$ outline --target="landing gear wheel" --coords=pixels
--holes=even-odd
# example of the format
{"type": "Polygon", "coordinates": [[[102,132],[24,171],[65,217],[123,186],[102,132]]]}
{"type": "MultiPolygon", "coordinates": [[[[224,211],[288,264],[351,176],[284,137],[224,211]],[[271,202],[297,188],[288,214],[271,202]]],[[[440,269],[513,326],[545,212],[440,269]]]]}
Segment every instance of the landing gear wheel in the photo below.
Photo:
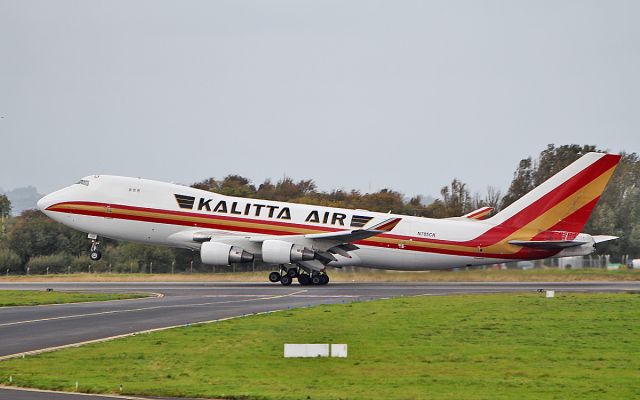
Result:
{"type": "Polygon", "coordinates": [[[309,285],[311,280],[309,276],[305,273],[300,273],[297,278],[299,283],[299,284],[304,286],[309,285]]]}
{"type": "Polygon", "coordinates": [[[93,261],[97,261],[101,259],[101,253],[99,249],[100,242],[98,240],[98,236],[94,234],[87,235],[91,240],[90,255],[90,259],[93,261]]]}
{"type": "Polygon", "coordinates": [[[298,275],[298,269],[293,267],[288,269],[287,274],[290,278],[296,278],[298,275]]]}
{"type": "Polygon", "coordinates": [[[276,271],[269,273],[269,281],[273,283],[275,283],[281,280],[281,276],[279,272],[274,272],[276,271]]]}
{"type": "Polygon", "coordinates": [[[324,274],[322,276],[321,274],[321,279],[320,283],[321,285],[325,285],[329,283],[329,279],[328,275],[324,274]]]}
{"type": "Polygon", "coordinates": [[[314,274],[311,278],[311,282],[313,285],[317,285],[321,284],[321,276],[317,274],[314,274]]]}
{"type": "Polygon", "coordinates": [[[280,279],[280,283],[284,286],[288,286],[291,285],[292,281],[292,278],[287,275],[283,275],[280,279]]]}

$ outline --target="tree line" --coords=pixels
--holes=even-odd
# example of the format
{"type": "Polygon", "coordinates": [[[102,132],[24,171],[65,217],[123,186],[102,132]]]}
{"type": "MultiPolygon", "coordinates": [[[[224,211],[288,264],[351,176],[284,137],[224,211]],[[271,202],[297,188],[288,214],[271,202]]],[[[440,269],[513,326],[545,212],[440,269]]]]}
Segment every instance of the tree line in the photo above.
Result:
{"type": "MultiPolygon", "coordinates": [[[[498,189],[489,186],[484,193],[472,193],[468,185],[455,178],[440,190],[440,197],[427,205],[420,196],[407,198],[401,193],[388,188],[372,193],[340,189],[320,191],[313,180],[295,180],[286,177],[274,182],[267,180],[258,185],[239,175],[230,175],[221,179],[209,178],[191,185],[192,187],[225,195],[335,207],[364,209],[375,211],[434,218],[458,217],[483,206],[495,207],[496,212],[510,204],[587,152],[603,150],[591,145],[549,145],[536,157],[523,158],[518,164],[507,192],[502,196],[498,189]]],[[[76,272],[182,272],[227,271],[237,268],[255,268],[255,266],[212,267],[201,264],[197,252],[103,239],[103,260],[91,263],[88,258],[89,243],[85,234],[71,229],[48,218],[36,210],[28,210],[15,217],[10,217],[11,205],[6,196],[0,196],[0,273],[25,274],[76,272]]],[[[626,255],[632,258],[640,257],[640,157],[635,153],[622,153],[622,160],[596,207],[586,227],[585,232],[620,236],[619,240],[607,243],[601,251],[611,254],[612,260],[619,261],[626,255]]]]}

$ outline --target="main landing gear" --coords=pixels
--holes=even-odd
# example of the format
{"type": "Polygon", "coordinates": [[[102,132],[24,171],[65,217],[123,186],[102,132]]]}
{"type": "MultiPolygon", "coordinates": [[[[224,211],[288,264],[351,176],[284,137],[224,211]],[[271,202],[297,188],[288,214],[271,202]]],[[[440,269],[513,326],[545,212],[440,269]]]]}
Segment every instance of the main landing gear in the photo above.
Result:
{"type": "Polygon", "coordinates": [[[273,283],[280,282],[283,286],[288,286],[292,284],[294,278],[297,278],[299,284],[304,286],[309,285],[325,285],[329,283],[329,277],[326,273],[313,271],[309,273],[301,268],[294,266],[292,266],[287,269],[284,265],[280,265],[280,271],[278,272],[274,271],[269,274],[269,281],[273,283]]]}
{"type": "Polygon", "coordinates": [[[91,261],[97,261],[101,259],[101,253],[99,249],[100,245],[97,235],[93,234],[89,234],[88,236],[91,240],[90,257],[91,261]]]}

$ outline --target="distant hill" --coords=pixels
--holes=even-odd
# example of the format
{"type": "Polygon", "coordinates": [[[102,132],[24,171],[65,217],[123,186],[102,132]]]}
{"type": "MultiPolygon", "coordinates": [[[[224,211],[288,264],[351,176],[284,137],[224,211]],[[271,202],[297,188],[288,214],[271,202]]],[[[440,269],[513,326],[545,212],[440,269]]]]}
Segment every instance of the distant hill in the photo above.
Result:
{"type": "MultiPolygon", "coordinates": [[[[4,193],[8,198],[11,203],[12,209],[12,215],[20,215],[25,210],[37,208],[36,207],[37,202],[43,195],[39,193],[35,187],[31,186],[19,188],[4,192],[4,193]]],[[[3,193],[1,189],[0,193],[3,193]]]]}

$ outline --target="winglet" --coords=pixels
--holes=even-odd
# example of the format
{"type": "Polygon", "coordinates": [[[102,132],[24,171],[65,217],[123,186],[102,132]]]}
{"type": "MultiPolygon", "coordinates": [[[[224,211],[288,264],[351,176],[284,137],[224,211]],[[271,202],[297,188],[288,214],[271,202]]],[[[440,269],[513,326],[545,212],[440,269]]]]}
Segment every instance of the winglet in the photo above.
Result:
{"type": "Polygon", "coordinates": [[[395,226],[403,219],[401,218],[390,218],[378,224],[366,229],[367,230],[369,231],[388,232],[395,228],[395,226]]]}

